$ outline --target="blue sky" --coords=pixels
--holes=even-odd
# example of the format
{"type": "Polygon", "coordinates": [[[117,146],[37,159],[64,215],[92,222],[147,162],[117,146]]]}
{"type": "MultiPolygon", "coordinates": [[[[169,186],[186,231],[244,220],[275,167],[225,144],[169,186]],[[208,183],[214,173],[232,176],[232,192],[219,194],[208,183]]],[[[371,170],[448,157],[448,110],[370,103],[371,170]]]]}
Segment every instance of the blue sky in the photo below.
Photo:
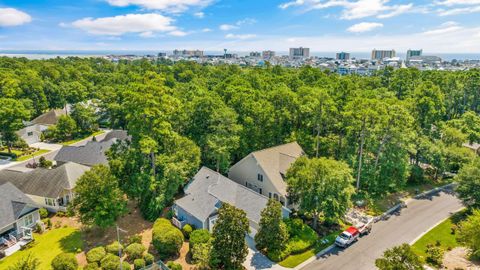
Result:
{"type": "Polygon", "coordinates": [[[423,48],[425,52],[458,53],[480,53],[480,0],[334,0],[0,0],[0,50],[143,50],[200,49],[211,51],[227,48],[231,50],[244,51],[270,49],[284,52],[294,46],[310,47],[314,51],[326,52],[343,50],[355,52],[369,51],[373,48],[393,48],[400,52],[410,48],[423,48]]]}

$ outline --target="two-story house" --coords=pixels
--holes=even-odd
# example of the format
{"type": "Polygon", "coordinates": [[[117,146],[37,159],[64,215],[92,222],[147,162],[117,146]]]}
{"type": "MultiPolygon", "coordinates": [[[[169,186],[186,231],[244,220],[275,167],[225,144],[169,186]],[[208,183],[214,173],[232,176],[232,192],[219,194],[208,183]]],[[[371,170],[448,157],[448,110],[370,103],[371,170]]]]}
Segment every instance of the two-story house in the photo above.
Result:
{"type": "Polygon", "coordinates": [[[231,167],[227,176],[236,182],[249,188],[265,196],[278,200],[285,206],[289,206],[287,195],[287,185],[285,179],[286,172],[295,160],[305,154],[298,142],[293,142],[286,144],[277,146],[253,152],[248,155],[231,167]]]}

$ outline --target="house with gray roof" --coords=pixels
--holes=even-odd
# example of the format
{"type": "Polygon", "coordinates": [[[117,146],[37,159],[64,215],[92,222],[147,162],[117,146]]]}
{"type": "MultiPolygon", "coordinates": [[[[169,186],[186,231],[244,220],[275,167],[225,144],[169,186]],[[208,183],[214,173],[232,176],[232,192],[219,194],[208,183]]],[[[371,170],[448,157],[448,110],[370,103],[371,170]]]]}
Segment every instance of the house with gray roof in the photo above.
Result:
{"type": "Polygon", "coordinates": [[[27,171],[18,171],[11,169],[7,169],[0,171],[0,184],[11,183],[30,198],[38,206],[46,208],[52,212],[61,211],[65,211],[68,204],[72,199],[74,195],[74,189],[77,181],[86,171],[90,170],[90,167],[71,162],[67,162],[51,169],[39,168],[27,171]]]}
{"type": "Polygon", "coordinates": [[[49,126],[56,125],[60,117],[67,114],[68,109],[53,109],[37,117],[31,121],[25,123],[25,127],[16,132],[18,136],[24,140],[29,144],[37,143],[41,141],[41,135],[44,131],[48,129],[49,126]]]}
{"type": "Polygon", "coordinates": [[[31,237],[31,230],[40,219],[39,209],[33,201],[32,199],[27,196],[11,183],[7,182],[0,185],[0,258],[4,256],[8,256],[20,249],[21,245],[25,239],[31,237]]]}
{"type": "Polygon", "coordinates": [[[287,184],[285,180],[286,172],[297,159],[305,154],[300,145],[296,142],[289,143],[269,148],[257,151],[251,153],[235,164],[229,170],[228,177],[234,181],[270,198],[273,198],[279,201],[285,206],[291,207],[287,198],[287,184]]]}
{"type": "Polygon", "coordinates": [[[86,144],[82,146],[63,146],[57,153],[53,159],[58,162],[72,162],[92,167],[93,166],[101,164],[106,165],[108,164],[108,159],[106,153],[111,147],[115,143],[118,141],[131,140],[126,131],[120,130],[115,130],[106,134],[104,139],[100,141],[90,141],[86,144]]]}
{"type": "MultiPolygon", "coordinates": [[[[218,210],[223,203],[227,203],[245,211],[250,224],[251,236],[255,235],[259,227],[260,217],[261,211],[267,206],[268,198],[242,185],[238,184],[217,172],[203,166],[193,178],[184,190],[186,195],[182,198],[175,201],[173,209],[175,215],[173,222],[176,226],[181,228],[186,224],[190,224],[199,229],[207,229],[211,231],[218,217],[218,210]]],[[[284,217],[288,217],[290,212],[287,208],[283,207],[282,212],[284,217]]]]}

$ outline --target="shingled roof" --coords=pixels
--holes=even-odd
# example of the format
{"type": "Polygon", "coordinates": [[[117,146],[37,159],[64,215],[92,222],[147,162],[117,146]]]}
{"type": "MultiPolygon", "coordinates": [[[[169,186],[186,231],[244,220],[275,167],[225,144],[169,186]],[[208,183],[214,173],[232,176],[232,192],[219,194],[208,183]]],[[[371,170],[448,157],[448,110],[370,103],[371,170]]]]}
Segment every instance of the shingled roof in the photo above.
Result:
{"type": "Polygon", "coordinates": [[[22,172],[10,170],[7,169],[0,171],[0,185],[9,182],[14,185],[25,194],[51,198],[58,198],[64,190],[70,190],[74,188],[78,179],[87,171],[91,168],[80,164],[69,162],[52,169],[38,168],[28,172],[22,172]]]}
{"type": "Polygon", "coordinates": [[[20,218],[23,211],[26,207],[31,207],[36,208],[35,203],[27,196],[12,184],[7,182],[0,185],[0,228],[6,227],[14,222],[19,218],[20,218]]]}
{"type": "Polygon", "coordinates": [[[62,115],[66,115],[66,113],[65,109],[55,109],[47,112],[39,116],[30,122],[33,124],[48,125],[53,125],[57,124],[58,120],[62,115]]]}
{"type": "Polygon", "coordinates": [[[268,198],[253,191],[206,167],[202,167],[193,178],[192,182],[185,189],[186,196],[176,201],[176,204],[187,211],[192,215],[202,221],[206,220],[211,214],[215,212],[218,202],[227,203],[245,211],[248,219],[257,224],[259,223],[261,211],[264,209],[268,201],[268,198]]]}
{"type": "Polygon", "coordinates": [[[63,146],[58,152],[53,159],[60,162],[72,162],[80,164],[87,166],[93,166],[101,164],[108,164],[106,153],[110,148],[116,141],[116,139],[105,141],[99,142],[93,141],[89,141],[86,145],[82,146],[63,146]]]}
{"type": "Polygon", "coordinates": [[[286,194],[287,185],[283,178],[287,171],[290,167],[292,163],[294,163],[296,159],[304,155],[304,152],[300,145],[296,142],[295,142],[285,144],[261,150],[251,153],[256,160],[259,166],[261,167],[278,191],[286,194]]]}

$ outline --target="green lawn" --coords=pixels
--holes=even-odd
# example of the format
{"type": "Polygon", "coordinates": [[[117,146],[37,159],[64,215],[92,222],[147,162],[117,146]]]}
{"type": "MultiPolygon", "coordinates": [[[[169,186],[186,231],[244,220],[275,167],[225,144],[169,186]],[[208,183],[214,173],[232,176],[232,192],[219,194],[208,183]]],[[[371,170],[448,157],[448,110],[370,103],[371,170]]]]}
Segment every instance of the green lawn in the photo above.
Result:
{"type": "Polygon", "coordinates": [[[310,249],[306,250],[305,252],[293,255],[288,256],[287,258],[280,262],[279,263],[281,266],[289,268],[293,268],[297,266],[316,254],[334,243],[335,239],[343,230],[339,230],[339,231],[332,232],[332,233],[323,238],[315,244],[315,246],[310,249]],[[322,244],[322,240],[324,240],[323,242],[322,244]]]}
{"type": "Polygon", "coordinates": [[[32,154],[29,155],[25,155],[20,157],[15,160],[16,161],[25,161],[31,159],[33,158],[31,157],[34,157],[50,152],[50,150],[41,149],[37,151],[32,154]]]}
{"type": "Polygon", "coordinates": [[[426,256],[425,250],[426,252],[427,245],[431,244],[435,245],[438,241],[441,247],[445,250],[457,247],[460,245],[456,240],[456,235],[452,233],[452,225],[458,223],[465,218],[465,212],[463,211],[454,215],[448,219],[444,221],[432,229],[423,236],[412,245],[412,250],[424,260],[425,260],[426,256]]]}
{"type": "Polygon", "coordinates": [[[51,270],[50,264],[54,257],[61,253],[66,252],[77,253],[75,252],[83,247],[83,243],[80,231],[70,227],[53,229],[40,235],[34,234],[35,243],[33,247],[25,250],[19,251],[10,256],[0,260],[0,269],[6,269],[14,264],[21,258],[30,253],[35,257],[39,259],[41,263],[38,270],[51,270]]]}
{"type": "Polygon", "coordinates": [[[87,136],[79,138],[64,142],[60,143],[63,145],[68,146],[81,141],[93,136],[97,136],[101,134],[106,133],[102,130],[97,131],[87,136]]]}

